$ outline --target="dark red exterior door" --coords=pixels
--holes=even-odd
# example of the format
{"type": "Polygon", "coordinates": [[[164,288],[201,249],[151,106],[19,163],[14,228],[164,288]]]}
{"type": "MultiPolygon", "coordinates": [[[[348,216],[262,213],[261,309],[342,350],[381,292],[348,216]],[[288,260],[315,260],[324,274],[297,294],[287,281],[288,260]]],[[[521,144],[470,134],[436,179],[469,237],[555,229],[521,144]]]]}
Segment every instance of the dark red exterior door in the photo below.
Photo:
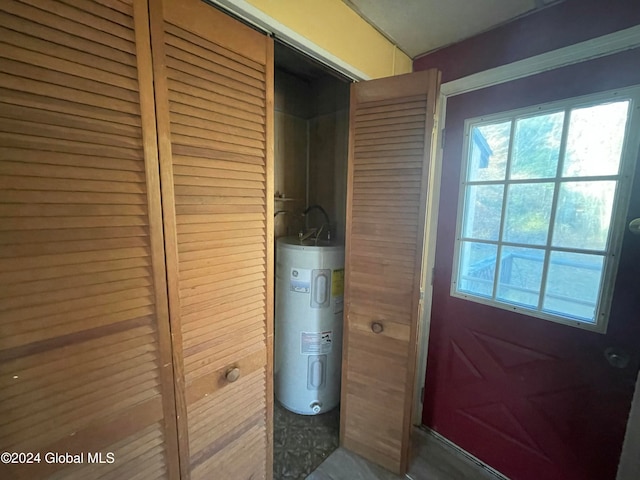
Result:
{"type": "MultiPolygon", "coordinates": [[[[452,98],[448,102],[434,282],[434,290],[423,418],[424,424],[441,434],[513,480],[611,480],[615,477],[640,356],[640,236],[625,233],[607,334],[594,333],[452,297],[450,293],[462,151],[463,125],[465,119],[607,90],[640,84],[637,51],[618,54],[452,98]],[[630,360],[625,369],[611,366],[604,353],[610,347],[629,354],[630,360]]],[[[640,168],[636,168],[627,221],[640,216],[640,168]]]]}

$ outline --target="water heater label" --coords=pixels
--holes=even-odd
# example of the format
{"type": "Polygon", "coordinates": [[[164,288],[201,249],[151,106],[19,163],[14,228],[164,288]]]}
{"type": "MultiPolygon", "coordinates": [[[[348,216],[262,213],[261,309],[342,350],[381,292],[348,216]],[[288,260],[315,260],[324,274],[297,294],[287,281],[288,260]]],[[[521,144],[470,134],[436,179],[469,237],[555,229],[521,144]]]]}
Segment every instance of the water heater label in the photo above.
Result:
{"type": "Polygon", "coordinates": [[[337,269],[332,271],[332,296],[339,297],[343,296],[344,288],[344,269],[337,269]]]}
{"type": "Polygon", "coordinates": [[[292,268],[290,276],[290,289],[292,292],[303,293],[310,293],[311,287],[311,270],[309,269],[292,268]]]}
{"type": "Polygon", "coordinates": [[[332,351],[332,330],[319,332],[301,332],[301,354],[306,355],[318,355],[327,354],[332,351]]]}

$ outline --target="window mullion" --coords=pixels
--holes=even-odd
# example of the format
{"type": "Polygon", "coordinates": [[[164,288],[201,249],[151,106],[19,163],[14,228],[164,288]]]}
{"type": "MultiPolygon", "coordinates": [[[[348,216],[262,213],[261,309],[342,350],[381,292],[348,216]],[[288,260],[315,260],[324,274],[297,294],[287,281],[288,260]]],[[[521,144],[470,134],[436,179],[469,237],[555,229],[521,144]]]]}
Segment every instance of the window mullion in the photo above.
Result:
{"type": "Polygon", "coordinates": [[[550,258],[553,235],[559,195],[560,186],[566,151],[571,109],[566,109],[563,124],[563,128],[560,147],[558,155],[558,161],[556,173],[556,177],[554,181],[554,189],[549,222],[549,226],[545,248],[545,252],[538,305],[538,310],[542,312],[544,299],[546,292],[547,280],[550,262],[550,258]]]}
{"type": "Polygon", "coordinates": [[[505,223],[507,195],[507,187],[510,174],[511,164],[513,152],[513,148],[515,133],[515,119],[512,117],[511,122],[509,142],[507,156],[507,160],[505,170],[505,176],[503,188],[503,194],[498,241],[498,245],[496,253],[496,262],[493,287],[492,295],[492,299],[495,299],[497,295],[498,281],[500,273],[501,261],[502,245],[505,223]]]}
{"type": "MultiPolygon", "coordinates": [[[[522,243],[507,241],[500,242],[496,240],[490,240],[463,236],[456,238],[460,241],[472,242],[490,245],[494,245],[497,247],[498,244],[509,247],[530,248],[532,249],[545,250],[547,245],[522,243]]],[[[556,252],[561,252],[582,254],[604,256],[608,255],[607,250],[601,250],[555,246],[551,248],[556,252]]]]}
{"type": "MultiPolygon", "coordinates": [[[[574,182],[597,181],[618,181],[621,175],[617,174],[615,175],[581,176],[569,177],[550,177],[526,179],[509,179],[505,182],[509,184],[535,184],[548,183],[556,181],[562,181],[566,182],[570,181],[574,182]]],[[[506,181],[504,180],[474,180],[472,181],[468,181],[463,184],[466,186],[500,185],[506,181]]]]}

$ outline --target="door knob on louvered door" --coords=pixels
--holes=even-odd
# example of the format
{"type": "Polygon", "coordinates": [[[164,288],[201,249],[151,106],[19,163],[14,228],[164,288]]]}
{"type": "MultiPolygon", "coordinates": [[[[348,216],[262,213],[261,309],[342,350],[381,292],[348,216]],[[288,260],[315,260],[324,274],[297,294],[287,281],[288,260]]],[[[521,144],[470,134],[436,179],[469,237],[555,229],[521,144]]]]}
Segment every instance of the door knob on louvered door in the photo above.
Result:
{"type": "Polygon", "coordinates": [[[230,383],[232,383],[238,380],[240,376],[240,369],[236,367],[235,367],[228,370],[225,375],[226,380],[230,383]]]}
{"type": "Polygon", "coordinates": [[[384,328],[382,323],[376,322],[372,322],[371,327],[372,332],[376,334],[383,332],[384,328]]]}

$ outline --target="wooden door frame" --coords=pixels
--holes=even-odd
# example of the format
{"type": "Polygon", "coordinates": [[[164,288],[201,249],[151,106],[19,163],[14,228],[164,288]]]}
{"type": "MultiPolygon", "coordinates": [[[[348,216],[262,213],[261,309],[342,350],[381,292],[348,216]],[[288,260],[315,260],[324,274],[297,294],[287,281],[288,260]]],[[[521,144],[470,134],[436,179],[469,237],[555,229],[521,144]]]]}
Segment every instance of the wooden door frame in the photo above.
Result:
{"type": "Polygon", "coordinates": [[[281,42],[339,73],[354,81],[371,80],[370,76],[315,43],[292,29],[266,14],[246,0],[203,0],[215,5],[224,11],[240,19],[266,34],[277,37],[281,42]]]}
{"type": "MultiPolygon", "coordinates": [[[[640,47],[640,26],[636,26],[575,44],[441,84],[436,123],[439,133],[434,144],[429,190],[431,194],[429,201],[425,226],[425,237],[423,257],[423,279],[421,287],[421,294],[424,298],[422,315],[420,321],[420,330],[418,350],[418,367],[416,371],[416,383],[413,413],[413,424],[419,427],[422,423],[423,401],[426,372],[431,315],[433,271],[435,263],[435,252],[437,233],[439,193],[445,136],[446,111],[448,98],[535,75],[544,72],[610,55],[627,50],[640,47]]],[[[640,375],[639,373],[627,426],[627,434],[624,439],[618,471],[617,480],[631,480],[637,478],[640,474],[640,438],[630,433],[640,432],[640,375]]]]}

